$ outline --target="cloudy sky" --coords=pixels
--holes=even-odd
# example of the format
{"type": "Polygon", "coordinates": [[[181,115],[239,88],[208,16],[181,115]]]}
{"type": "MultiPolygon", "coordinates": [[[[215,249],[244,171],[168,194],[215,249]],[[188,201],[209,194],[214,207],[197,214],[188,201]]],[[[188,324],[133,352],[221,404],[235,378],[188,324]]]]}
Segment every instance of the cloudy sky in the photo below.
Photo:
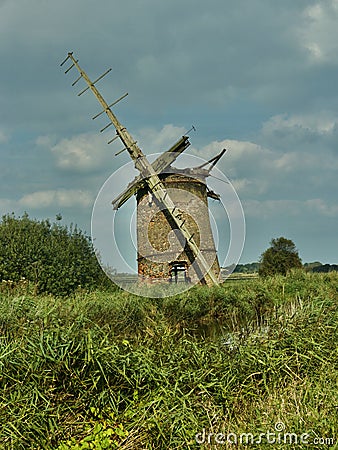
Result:
{"type": "Polygon", "coordinates": [[[102,185],[111,174],[129,161],[127,152],[114,157],[121,146],[107,143],[114,131],[98,132],[107,122],[100,118],[95,121],[91,119],[101,109],[91,94],[77,95],[84,85],[70,86],[77,76],[74,70],[66,75],[60,64],[70,50],[94,80],[111,66],[112,72],[98,85],[109,103],[128,91],[129,96],[114,109],[146,154],[167,150],[193,124],[197,131],[190,134],[191,147],[186,151],[197,156],[211,157],[225,147],[229,150],[217,166],[232,182],[242,203],[246,221],[246,238],[241,263],[256,261],[269,244],[271,238],[284,236],[294,241],[304,262],[337,263],[338,187],[338,0],[285,0],[281,2],[266,0],[174,0],[163,2],[152,0],[57,0],[0,0],[0,147],[1,151],[0,210],[2,214],[13,212],[19,215],[26,211],[34,218],[54,218],[60,212],[66,225],[73,222],[89,233],[93,204],[102,185]]]}

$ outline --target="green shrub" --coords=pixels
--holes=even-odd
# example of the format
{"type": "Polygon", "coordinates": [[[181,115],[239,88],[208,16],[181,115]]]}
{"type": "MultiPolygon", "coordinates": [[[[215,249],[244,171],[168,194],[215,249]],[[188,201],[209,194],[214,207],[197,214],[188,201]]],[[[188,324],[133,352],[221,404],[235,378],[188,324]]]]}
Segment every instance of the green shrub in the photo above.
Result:
{"type": "Polygon", "coordinates": [[[51,224],[49,220],[41,221],[30,219],[26,213],[23,217],[16,218],[13,214],[4,216],[0,225],[0,279],[7,282],[7,288],[14,288],[18,285],[22,286],[23,280],[34,286],[35,293],[50,293],[54,295],[67,295],[80,288],[96,287],[101,283],[108,283],[96,258],[94,250],[89,238],[75,226],[68,227],[57,223],[51,224]]]}
{"type": "Polygon", "coordinates": [[[272,239],[270,243],[271,246],[261,255],[259,269],[259,274],[262,276],[272,276],[278,274],[285,275],[292,269],[302,267],[302,263],[295,245],[292,240],[282,237],[276,239],[272,239]]]}

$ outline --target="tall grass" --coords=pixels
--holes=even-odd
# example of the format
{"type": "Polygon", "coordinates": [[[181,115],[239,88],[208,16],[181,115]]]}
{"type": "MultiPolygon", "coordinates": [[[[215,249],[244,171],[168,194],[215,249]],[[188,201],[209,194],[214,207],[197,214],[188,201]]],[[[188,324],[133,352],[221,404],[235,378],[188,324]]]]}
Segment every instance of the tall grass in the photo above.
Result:
{"type": "MultiPolygon", "coordinates": [[[[338,410],[337,347],[337,321],[338,274],[319,275],[297,272],[287,277],[230,282],[211,289],[198,287],[174,297],[159,299],[140,298],[123,292],[105,293],[101,292],[83,293],[64,299],[46,296],[2,294],[0,298],[0,449],[39,449],[60,450],[94,448],[151,449],[225,448],[230,445],[215,446],[216,433],[251,433],[255,435],[273,429],[276,423],[283,422],[286,432],[309,433],[311,439],[318,437],[337,439],[338,410]],[[196,442],[195,434],[204,432],[208,437],[202,445],[196,442]]],[[[296,448],[324,448],[314,444],[296,448]]]]}

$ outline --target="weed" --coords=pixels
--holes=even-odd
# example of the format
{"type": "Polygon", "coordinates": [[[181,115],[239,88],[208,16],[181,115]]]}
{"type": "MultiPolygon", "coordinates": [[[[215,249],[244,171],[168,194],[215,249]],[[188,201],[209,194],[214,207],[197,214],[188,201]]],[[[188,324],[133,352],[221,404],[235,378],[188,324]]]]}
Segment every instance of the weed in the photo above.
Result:
{"type": "Polygon", "coordinates": [[[338,420],[337,413],[337,274],[300,274],[296,272],[287,276],[231,282],[212,288],[197,287],[171,298],[153,299],[139,297],[118,291],[83,293],[64,299],[48,296],[35,296],[29,293],[17,295],[7,291],[0,293],[0,443],[0,449],[42,449],[53,450],[118,448],[123,449],[191,449],[197,446],[195,435],[204,429],[216,433],[258,433],[270,429],[281,421],[288,432],[336,438],[338,420]]]}

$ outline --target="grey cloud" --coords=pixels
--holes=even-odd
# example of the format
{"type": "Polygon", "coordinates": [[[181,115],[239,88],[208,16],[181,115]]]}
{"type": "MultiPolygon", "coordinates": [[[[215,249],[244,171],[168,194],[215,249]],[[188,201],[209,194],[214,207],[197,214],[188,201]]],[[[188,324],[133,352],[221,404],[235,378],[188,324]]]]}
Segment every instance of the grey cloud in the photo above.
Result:
{"type": "Polygon", "coordinates": [[[85,173],[95,172],[105,166],[111,158],[110,153],[99,135],[86,133],[74,136],[68,139],[63,139],[51,147],[51,151],[56,159],[56,163],[59,168],[66,171],[85,173]]]}
{"type": "MultiPolygon", "coordinates": [[[[171,2],[167,4],[150,1],[144,1],[131,4],[127,2],[100,2],[100,9],[91,2],[72,2],[71,10],[68,2],[44,3],[34,0],[28,10],[21,1],[8,4],[1,20],[6,38],[11,45],[0,44],[0,55],[5,62],[2,76],[8,89],[15,87],[17,105],[16,110],[17,117],[33,108],[42,121],[46,119],[54,120],[66,110],[75,114],[75,103],[69,101],[70,92],[65,89],[66,81],[62,80],[58,65],[68,50],[73,50],[94,77],[110,63],[114,69],[114,79],[110,82],[111,88],[117,91],[129,89],[135,94],[134,108],[140,111],[156,107],[175,108],[213,101],[214,106],[223,107],[229,96],[229,88],[237,96],[249,95],[252,101],[266,102],[270,96],[279,92],[286,82],[290,87],[290,78],[300,77],[291,66],[302,67],[302,48],[295,40],[295,24],[303,12],[301,4],[292,2],[274,5],[269,2],[253,1],[243,7],[242,2],[226,1],[214,1],[207,4],[200,2],[171,2]],[[64,104],[63,112],[61,102],[56,101],[61,94],[64,104]],[[126,34],[125,29],[133,30],[126,34]]],[[[6,100],[10,92],[2,92],[6,100]]],[[[33,120],[34,114],[29,114],[29,121],[33,120]]]]}
{"type": "MultiPolygon", "coordinates": [[[[100,107],[90,93],[76,97],[83,84],[70,87],[77,74],[73,71],[66,75],[59,65],[68,52],[73,50],[85,70],[94,79],[111,65],[113,72],[98,85],[109,102],[128,90],[130,96],[116,107],[116,112],[147,154],[165,150],[194,122],[198,130],[191,138],[192,146],[186,152],[210,158],[226,146],[229,151],[218,166],[232,180],[249,211],[254,211],[256,202],[269,212],[269,225],[258,217],[248,220],[254,230],[248,232],[255,244],[249,243],[244,259],[255,259],[259,252],[257,242],[269,241],[271,234],[282,229],[282,225],[301,240],[301,223],[308,225],[307,236],[313,236],[330,221],[338,219],[334,200],[337,190],[337,118],[338,98],[336,86],[337,74],[337,6],[333,0],[323,2],[306,0],[275,2],[264,0],[228,0],[159,2],[154,0],[94,2],[87,0],[49,2],[16,0],[16,2],[0,1],[1,57],[0,86],[1,113],[0,148],[2,159],[0,208],[5,212],[13,205],[18,209],[53,200],[59,208],[66,207],[58,193],[62,189],[72,192],[86,191],[92,199],[110,173],[130,159],[126,153],[113,159],[120,146],[109,147],[98,131],[107,122],[90,120],[100,107]],[[295,213],[300,204],[303,218],[295,213]],[[285,212],[283,221],[278,211],[285,212]]],[[[88,230],[90,207],[84,199],[82,208],[74,209],[74,221],[83,223],[88,230]]],[[[38,211],[47,215],[54,211],[52,205],[38,211]]]]}
{"type": "Polygon", "coordinates": [[[19,205],[25,208],[39,209],[43,209],[50,206],[68,208],[75,206],[89,208],[93,202],[93,197],[88,191],[78,190],[71,190],[61,189],[59,190],[49,190],[34,192],[23,196],[19,201],[19,205]]]}

